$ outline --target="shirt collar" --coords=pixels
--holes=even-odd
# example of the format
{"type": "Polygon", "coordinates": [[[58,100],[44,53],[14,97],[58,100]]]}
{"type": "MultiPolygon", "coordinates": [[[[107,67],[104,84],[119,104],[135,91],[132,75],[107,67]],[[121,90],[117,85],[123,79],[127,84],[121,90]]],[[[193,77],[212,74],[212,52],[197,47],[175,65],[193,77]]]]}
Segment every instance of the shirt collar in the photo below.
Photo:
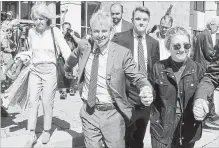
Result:
{"type": "MultiPolygon", "coordinates": [[[[133,28],[133,32],[134,38],[138,38],[138,35],[134,30],[133,28]]],[[[146,35],[144,33],[142,36],[142,39],[146,39],[146,35]]]]}
{"type": "Polygon", "coordinates": [[[122,18],[119,23],[113,26],[115,26],[115,27],[123,25],[122,24],[122,18]]]}
{"type": "MultiPolygon", "coordinates": [[[[107,50],[108,52],[109,45],[110,43],[108,41],[107,46],[104,50],[100,50],[100,54],[102,55],[106,54],[107,50]]],[[[98,48],[96,44],[94,43],[93,49],[93,53],[95,53],[95,50],[98,48]]]]}

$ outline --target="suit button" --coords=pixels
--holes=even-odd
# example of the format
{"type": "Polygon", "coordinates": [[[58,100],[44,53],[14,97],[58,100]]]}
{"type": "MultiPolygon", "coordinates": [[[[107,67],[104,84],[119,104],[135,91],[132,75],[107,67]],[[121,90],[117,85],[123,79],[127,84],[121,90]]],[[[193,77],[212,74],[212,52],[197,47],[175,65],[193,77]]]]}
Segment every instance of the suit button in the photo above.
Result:
{"type": "Polygon", "coordinates": [[[156,120],[156,123],[159,123],[159,120],[156,120]]]}
{"type": "Polygon", "coordinates": [[[182,141],[184,138],[185,137],[182,137],[182,141]]]}
{"type": "Polygon", "coordinates": [[[191,86],[194,86],[194,84],[191,84],[191,86]]]}
{"type": "Polygon", "coordinates": [[[163,82],[160,82],[160,84],[163,84],[163,82]]]}
{"type": "Polygon", "coordinates": [[[184,122],[182,122],[182,125],[184,125],[184,122]]]}
{"type": "Polygon", "coordinates": [[[174,76],[171,77],[174,78],[174,76]]]}
{"type": "Polygon", "coordinates": [[[182,94],[184,92],[181,91],[180,93],[182,94]]]}

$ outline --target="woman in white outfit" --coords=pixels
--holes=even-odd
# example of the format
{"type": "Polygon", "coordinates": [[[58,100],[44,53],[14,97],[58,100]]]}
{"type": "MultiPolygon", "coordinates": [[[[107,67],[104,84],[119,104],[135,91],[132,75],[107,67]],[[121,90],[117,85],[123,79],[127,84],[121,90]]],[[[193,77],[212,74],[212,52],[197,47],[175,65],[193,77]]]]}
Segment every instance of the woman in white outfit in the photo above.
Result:
{"type": "MultiPolygon", "coordinates": [[[[50,138],[50,133],[52,121],[53,111],[53,106],[57,85],[56,58],[52,35],[51,32],[51,21],[55,18],[51,13],[48,8],[45,4],[40,4],[32,7],[31,13],[31,17],[34,22],[35,27],[29,30],[28,36],[30,45],[30,49],[32,52],[31,64],[29,79],[28,84],[29,106],[28,129],[30,132],[29,136],[25,145],[25,147],[31,147],[37,140],[35,132],[39,102],[40,96],[43,103],[44,115],[44,131],[42,137],[42,143],[45,144],[49,142],[50,138]]],[[[55,40],[57,47],[62,54],[62,55],[66,61],[69,55],[70,55],[71,51],[63,36],[61,31],[57,28],[53,26],[55,40]]]]}

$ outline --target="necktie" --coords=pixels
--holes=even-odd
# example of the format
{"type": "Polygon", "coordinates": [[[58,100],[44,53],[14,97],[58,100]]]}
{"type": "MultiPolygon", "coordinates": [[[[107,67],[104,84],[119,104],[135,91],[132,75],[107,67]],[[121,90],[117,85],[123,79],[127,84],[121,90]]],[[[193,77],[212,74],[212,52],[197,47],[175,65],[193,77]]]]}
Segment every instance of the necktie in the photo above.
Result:
{"type": "Polygon", "coordinates": [[[97,82],[98,70],[99,60],[99,56],[100,50],[98,47],[94,52],[94,58],[92,64],[91,74],[90,78],[89,89],[87,102],[88,104],[91,108],[95,105],[96,101],[96,96],[97,82]]]}
{"type": "Polygon", "coordinates": [[[138,43],[138,62],[139,70],[145,75],[147,75],[146,64],[145,66],[144,52],[142,41],[142,36],[138,36],[138,40],[139,38],[138,43]]]}

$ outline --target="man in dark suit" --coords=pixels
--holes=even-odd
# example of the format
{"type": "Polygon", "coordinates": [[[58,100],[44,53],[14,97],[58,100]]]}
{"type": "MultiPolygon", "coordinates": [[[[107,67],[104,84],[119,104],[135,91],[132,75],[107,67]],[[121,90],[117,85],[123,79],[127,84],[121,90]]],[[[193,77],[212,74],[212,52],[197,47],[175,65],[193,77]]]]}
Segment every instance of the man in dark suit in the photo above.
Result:
{"type": "Polygon", "coordinates": [[[110,9],[111,15],[114,25],[114,33],[123,32],[128,30],[132,28],[132,24],[131,23],[127,21],[122,18],[123,12],[123,7],[122,5],[118,3],[115,3],[111,5],[110,9]]]}
{"type": "MultiPolygon", "coordinates": [[[[116,34],[112,40],[113,41],[125,47],[130,49],[133,55],[134,59],[138,64],[138,66],[140,66],[140,62],[141,54],[142,56],[143,54],[145,67],[147,68],[146,72],[144,74],[150,78],[151,76],[153,66],[156,61],[159,61],[160,57],[159,52],[159,42],[147,34],[146,33],[146,29],[148,25],[150,18],[150,11],[145,7],[138,7],[132,12],[132,17],[133,29],[128,30],[128,31],[116,34]],[[143,52],[139,52],[143,49],[143,52]]],[[[139,92],[133,86],[129,85],[129,82],[127,82],[127,93],[129,101],[131,104],[135,105],[135,109],[136,109],[131,122],[135,122],[131,126],[127,128],[127,139],[129,139],[127,142],[127,147],[139,148],[143,148],[144,144],[143,143],[144,136],[146,131],[146,129],[150,115],[150,107],[142,107],[141,102],[137,102],[134,100],[138,100],[139,96],[138,97],[139,92]]]]}
{"type": "Polygon", "coordinates": [[[127,78],[128,80],[139,89],[141,98],[138,98],[141,103],[145,106],[149,106],[153,100],[152,88],[146,77],[143,73],[139,71],[129,49],[110,41],[110,37],[112,29],[111,17],[106,13],[100,10],[92,15],[90,22],[92,39],[91,43],[84,39],[79,42],[79,46],[72,53],[64,65],[67,78],[71,74],[72,68],[78,63],[79,68],[78,73],[79,90],[83,103],[80,113],[85,140],[86,148],[99,148],[103,147],[112,148],[125,148],[125,120],[130,121],[132,114],[134,108],[128,103],[125,88],[127,78]]]}
{"type": "MultiPolygon", "coordinates": [[[[216,33],[218,29],[219,25],[219,23],[217,19],[216,18],[212,18],[207,22],[206,26],[207,28],[202,32],[198,35],[197,34],[194,50],[194,55],[193,57],[194,61],[195,61],[201,64],[206,70],[212,61],[214,59],[215,53],[215,52],[211,35],[216,33]]],[[[205,125],[209,127],[219,127],[219,116],[215,111],[215,105],[213,99],[214,94],[208,97],[210,111],[205,121],[205,125]]]]}

